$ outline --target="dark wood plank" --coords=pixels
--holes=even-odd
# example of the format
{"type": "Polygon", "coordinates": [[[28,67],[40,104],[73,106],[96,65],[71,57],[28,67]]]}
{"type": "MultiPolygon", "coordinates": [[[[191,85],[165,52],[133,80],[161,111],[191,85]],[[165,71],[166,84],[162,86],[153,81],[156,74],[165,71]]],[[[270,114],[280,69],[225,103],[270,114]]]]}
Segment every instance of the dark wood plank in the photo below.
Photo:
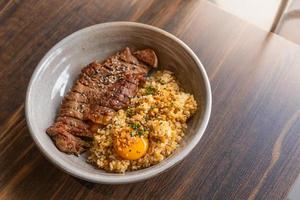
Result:
{"type": "Polygon", "coordinates": [[[119,0],[99,1],[81,1],[77,0],[67,1],[16,1],[9,0],[0,2],[0,92],[2,96],[0,100],[0,172],[0,199],[273,199],[284,199],[300,171],[300,92],[300,56],[300,47],[277,36],[263,31],[234,17],[204,1],[193,0],[189,1],[177,0],[145,0],[123,1],[119,0]],[[212,85],[213,97],[213,109],[209,126],[203,138],[190,155],[181,163],[167,172],[143,182],[124,185],[98,185],[79,180],[68,175],[57,169],[41,155],[30,138],[24,117],[24,101],[27,84],[35,67],[46,51],[65,36],[81,28],[98,23],[117,20],[137,21],[157,26],[173,33],[187,43],[196,53],[202,61],[208,73],[212,85]]]}

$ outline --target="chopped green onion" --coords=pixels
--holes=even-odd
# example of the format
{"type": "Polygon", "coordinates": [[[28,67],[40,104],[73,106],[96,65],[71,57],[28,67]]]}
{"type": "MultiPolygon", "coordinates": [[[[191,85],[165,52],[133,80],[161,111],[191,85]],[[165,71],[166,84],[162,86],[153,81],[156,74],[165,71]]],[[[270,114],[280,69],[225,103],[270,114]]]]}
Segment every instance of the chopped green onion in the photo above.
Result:
{"type": "Polygon", "coordinates": [[[128,117],[132,117],[134,114],[134,112],[132,108],[128,108],[126,112],[126,113],[128,117]]]}
{"type": "Polygon", "coordinates": [[[135,131],[132,131],[130,134],[131,137],[134,137],[135,133],[135,131]]]}
{"type": "Polygon", "coordinates": [[[132,123],[130,126],[134,129],[138,129],[140,126],[140,124],[138,123],[132,123]]]}
{"type": "Polygon", "coordinates": [[[147,86],[145,89],[145,94],[148,95],[153,95],[156,91],[156,89],[155,88],[151,86],[147,86]]]}

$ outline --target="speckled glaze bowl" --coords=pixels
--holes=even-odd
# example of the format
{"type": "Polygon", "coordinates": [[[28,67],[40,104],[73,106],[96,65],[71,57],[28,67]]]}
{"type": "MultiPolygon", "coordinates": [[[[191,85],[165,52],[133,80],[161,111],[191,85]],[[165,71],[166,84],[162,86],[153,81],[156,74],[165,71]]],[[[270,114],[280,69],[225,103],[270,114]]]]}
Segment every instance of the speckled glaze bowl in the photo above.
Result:
{"type": "Polygon", "coordinates": [[[32,137],[39,148],[46,157],[57,166],[66,172],[78,178],[97,183],[118,184],[140,181],[154,176],[170,168],[187,156],[200,140],[205,130],[209,120],[211,109],[211,93],[210,84],[204,68],[198,58],[189,47],[176,37],[167,32],[155,27],[143,24],[130,22],[111,22],[96,25],[80,30],[68,36],[58,43],[45,55],[36,68],[28,87],[26,101],[26,118],[32,137]],[[151,48],[156,51],[159,59],[159,66],[164,69],[168,69],[174,72],[177,78],[185,90],[193,94],[198,104],[199,108],[194,116],[189,120],[187,133],[180,147],[169,157],[160,163],[148,168],[122,174],[115,174],[106,172],[95,168],[86,162],[86,155],[77,156],[64,154],[57,149],[51,139],[45,132],[46,128],[53,123],[61,101],[63,97],[72,85],[83,67],[94,60],[102,60],[128,45],[133,49],[151,48]]]}

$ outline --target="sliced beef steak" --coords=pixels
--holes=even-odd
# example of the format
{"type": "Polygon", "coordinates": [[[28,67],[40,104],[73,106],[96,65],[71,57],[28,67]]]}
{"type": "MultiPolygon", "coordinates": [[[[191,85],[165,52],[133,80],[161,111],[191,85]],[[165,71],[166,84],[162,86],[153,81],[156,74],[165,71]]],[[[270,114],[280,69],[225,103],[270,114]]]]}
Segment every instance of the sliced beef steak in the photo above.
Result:
{"type": "Polygon", "coordinates": [[[107,125],[114,116],[117,110],[127,107],[131,98],[136,95],[139,85],[144,81],[148,72],[151,67],[157,67],[157,58],[154,51],[150,49],[146,49],[132,53],[129,48],[125,49],[108,58],[101,63],[93,62],[83,68],[78,79],[63,100],[55,123],[47,129],[48,135],[52,138],[59,150],[68,153],[78,155],[84,151],[89,147],[88,139],[93,137],[93,130],[96,123],[100,126],[107,125]]]}

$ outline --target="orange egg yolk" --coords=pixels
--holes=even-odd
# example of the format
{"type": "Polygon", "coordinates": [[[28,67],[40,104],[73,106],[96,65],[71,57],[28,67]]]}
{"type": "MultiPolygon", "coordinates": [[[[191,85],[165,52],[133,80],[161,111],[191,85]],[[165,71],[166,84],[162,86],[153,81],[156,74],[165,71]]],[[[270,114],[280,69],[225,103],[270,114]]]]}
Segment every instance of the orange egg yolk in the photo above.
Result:
{"type": "Polygon", "coordinates": [[[136,136],[133,137],[131,137],[126,143],[118,141],[119,140],[115,141],[114,147],[117,154],[121,157],[128,160],[136,160],[140,158],[145,155],[148,149],[148,143],[149,143],[147,138],[136,136]]]}

